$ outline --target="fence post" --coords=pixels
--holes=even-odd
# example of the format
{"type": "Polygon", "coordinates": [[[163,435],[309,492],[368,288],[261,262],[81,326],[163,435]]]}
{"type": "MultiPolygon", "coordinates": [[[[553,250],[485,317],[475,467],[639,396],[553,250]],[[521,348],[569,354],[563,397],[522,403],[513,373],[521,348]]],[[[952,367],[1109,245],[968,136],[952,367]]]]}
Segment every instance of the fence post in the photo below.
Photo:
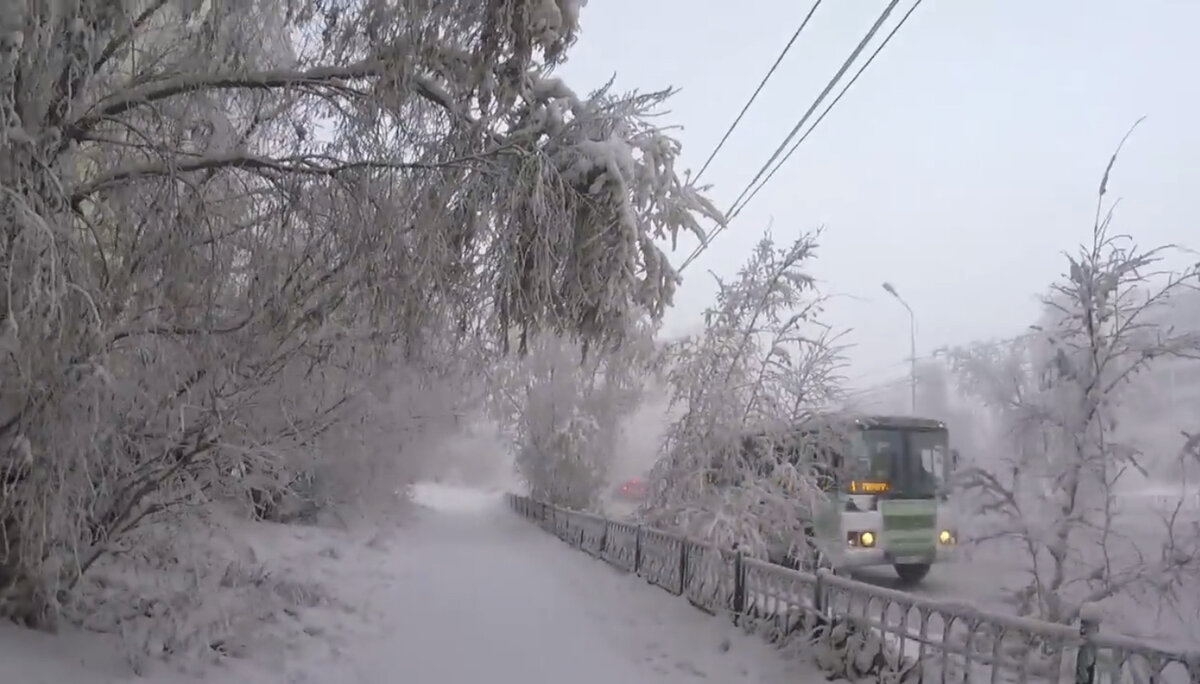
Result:
{"type": "Polygon", "coordinates": [[[679,577],[679,590],[678,594],[682,596],[686,593],[687,565],[687,559],[688,541],[686,537],[680,537],[679,577]]]}
{"type": "Polygon", "coordinates": [[[600,541],[599,547],[597,551],[597,557],[603,558],[606,550],[611,522],[606,517],[604,524],[603,530],[600,541]]]}
{"type": "Polygon", "coordinates": [[[734,567],[734,592],[732,602],[732,607],[734,614],[734,622],[736,624],[745,610],[746,586],[746,570],[744,564],[745,555],[742,549],[735,550],[734,567]]]}
{"type": "Polygon", "coordinates": [[[1089,603],[1080,608],[1080,633],[1081,641],[1077,654],[1075,670],[1075,684],[1094,684],[1097,655],[1097,651],[1093,637],[1098,634],[1101,617],[1100,613],[1096,606],[1089,603]]]}
{"type": "Polygon", "coordinates": [[[634,530],[633,535],[633,574],[638,575],[642,574],[642,526],[638,525],[634,530]]]}
{"type": "Polygon", "coordinates": [[[814,584],[813,607],[818,614],[824,614],[824,586],[823,573],[821,569],[817,568],[814,574],[816,580],[814,584]]]}

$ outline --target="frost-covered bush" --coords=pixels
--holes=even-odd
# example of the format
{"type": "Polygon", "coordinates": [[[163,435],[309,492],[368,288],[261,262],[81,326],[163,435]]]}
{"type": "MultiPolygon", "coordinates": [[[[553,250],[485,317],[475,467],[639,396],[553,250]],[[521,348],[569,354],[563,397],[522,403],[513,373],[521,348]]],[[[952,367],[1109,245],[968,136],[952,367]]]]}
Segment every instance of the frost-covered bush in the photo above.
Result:
{"type": "Polygon", "coordinates": [[[260,649],[276,653],[302,646],[310,626],[323,610],[351,611],[355,608],[338,600],[339,588],[325,585],[314,570],[350,551],[337,551],[345,536],[326,532],[310,540],[298,530],[280,549],[272,546],[280,541],[280,530],[252,525],[220,515],[203,518],[195,516],[160,517],[127,537],[128,553],[106,556],[82,579],[81,598],[66,607],[68,617],[87,630],[117,636],[125,658],[139,675],[151,675],[156,661],[175,660],[181,665],[202,667],[224,657],[243,657],[260,649]]]}
{"type": "Polygon", "coordinates": [[[323,443],[349,421],[388,410],[363,398],[368,379],[384,375],[397,359],[420,370],[481,340],[524,339],[548,329],[600,346],[621,339],[630,315],[660,316],[677,278],[653,239],[699,229],[698,220],[716,213],[674,170],[679,147],[647,118],[668,93],[577,95],[553,75],[578,31],[578,0],[456,0],[422,3],[283,1],[156,3],[70,1],[15,4],[0,15],[0,321],[0,616],[51,626],[80,574],[156,515],[251,490],[287,487],[298,474],[343,476],[342,450],[323,443]]]}
{"type": "Polygon", "coordinates": [[[645,320],[633,322],[623,344],[585,354],[580,345],[550,336],[536,338],[526,356],[502,368],[492,375],[493,405],[514,446],[516,471],[535,499],[581,510],[593,509],[609,479],[621,423],[636,410],[656,357],[652,337],[654,328],[645,320]]]}
{"type": "MultiPolygon", "coordinates": [[[[1180,452],[1142,453],[1119,423],[1132,381],[1164,358],[1194,355],[1200,350],[1200,337],[1157,323],[1156,315],[1177,294],[1200,284],[1200,273],[1195,266],[1172,273],[1161,269],[1170,248],[1140,250],[1130,238],[1110,232],[1112,212],[1102,210],[1112,165],[1111,161],[1100,187],[1099,207],[1090,242],[1067,258],[1068,270],[1046,298],[1043,318],[1030,335],[1004,348],[958,349],[950,353],[961,381],[991,409],[1000,427],[1001,447],[993,460],[977,464],[960,475],[988,524],[976,542],[1015,545],[1020,549],[1027,578],[1014,594],[1019,611],[1055,621],[1073,621],[1085,604],[1124,596],[1143,601],[1166,598],[1165,604],[1181,608],[1178,591],[1200,581],[1200,547],[1195,520],[1187,521],[1178,508],[1162,521],[1124,504],[1118,494],[1127,480],[1143,478],[1149,460],[1178,460],[1180,452]]],[[[1181,424],[1176,430],[1195,429],[1181,424]]]]}
{"type": "Polygon", "coordinates": [[[403,510],[406,488],[438,459],[437,445],[461,429],[462,417],[478,403],[470,379],[452,369],[424,368],[394,361],[376,369],[377,377],[358,381],[351,391],[330,382],[310,393],[280,396],[268,405],[274,415],[259,417],[262,425],[274,423],[291,440],[274,439],[272,448],[260,458],[240,460],[235,467],[238,476],[231,483],[238,499],[248,495],[255,517],[278,522],[316,522],[323,514],[345,521],[346,515],[369,514],[376,519],[403,510]],[[308,430],[296,430],[291,415],[320,415],[324,421],[308,430]],[[329,408],[323,412],[313,410],[312,405],[329,408]]]}
{"type": "Polygon", "coordinates": [[[756,553],[802,529],[806,514],[821,495],[810,464],[828,433],[798,439],[791,430],[832,407],[837,391],[839,361],[837,341],[819,321],[823,302],[805,268],[814,253],[816,236],[807,234],[781,249],[768,236],[759,242],[750,259],[731,282],[720,281],[716,304],[706,312],[704,333],[677,343],[666,353],[671,400],[683,415],[669,427],[650,481],[650,496],[641,513],[648,522],[727,546],[734,543],[756,553]],[[755,460],[746,457],[744,438],[754,432],[764,436],[755,460]],[[793,465],[783,455],[798,454],[793,465]]]}

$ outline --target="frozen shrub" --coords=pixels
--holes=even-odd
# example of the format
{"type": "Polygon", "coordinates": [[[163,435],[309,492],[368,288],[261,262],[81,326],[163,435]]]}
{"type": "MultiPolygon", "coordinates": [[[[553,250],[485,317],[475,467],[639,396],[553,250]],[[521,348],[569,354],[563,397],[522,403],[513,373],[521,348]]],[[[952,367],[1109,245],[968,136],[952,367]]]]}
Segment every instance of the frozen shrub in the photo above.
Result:
{"type": "Polygon", "coordinates": [[[805,511],[821,496],[810,463],[824,436],[792,442],[792,429],[834,406],[840,361],[835,337],[818,321],[823,302],[805,268],[816,247],[816,236],[805,234],[788,247],[779,248],[766,236],[732,282],[720,282],[716,304],[705,313],[705,332],[674,344],[666,354],[671,400],[681,415],[668,429],[659,460],[651,474],[650,497],[641,514],[652,524],[685,530],[689,535],[727,545],[735,543],[758,554],[781,536],[802,530],[805,511]],[[746,437],[752,433],[767,436],[755,462],[746,457],[746,437]]]}
{"type": "Polygon", "coordinates": [[[1178,504],[1159,520],[1125,504],[1118,495],[1126,481],[1145,477],[1154,460],[1178,462],[1183,482],[1194,481],[1196,464],[1186,457],[1190,447],[1144,454],[1128,437],[1119,422],[1134,379],[1169,357],[1196,357],[1200,351],[1200,335],[1163,324],[1159,313],[1178,295],[1200,286],[1200,273],[1195,265],[1178,272],[1161,269],[1171,247],[1142,250],[1128,237],[1111,232],[1112,209],[1104,206],[1115,153],[1102,178],[1091,240],[1067,258],[1067,271],[1046,296],[1043,318],[1027,336],[1007,346],[957,349],[949,355],[961,380],[997,416],[1003,447],[994,458],[977,463],[960,475],[986,524],[974,542],[1017,546],[1027,575],[1012,595],[1020,612],[1055,621],[1074,621],[1084,605],[1123,596],[1172,608],[1183,607],[1180,590],[1200,580],[1200,543],[1195,525],[1182,516],[1185,489],[1179,489],[1178,504]]]}

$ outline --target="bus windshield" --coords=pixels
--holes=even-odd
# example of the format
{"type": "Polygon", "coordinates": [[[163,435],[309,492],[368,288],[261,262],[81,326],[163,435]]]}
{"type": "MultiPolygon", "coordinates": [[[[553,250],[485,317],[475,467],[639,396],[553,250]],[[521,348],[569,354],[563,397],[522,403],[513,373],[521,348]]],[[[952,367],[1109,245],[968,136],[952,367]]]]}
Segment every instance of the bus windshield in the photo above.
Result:
{"type": "Polygon", "coordinates": [[[863,430],[854,438],[856,457],[852,475],[854,479],[887,484],[887,496],[903,498],[933,498],[941,488],[942,477],[945,473],[949,436],[945,429],[872,428],[863,430]]]}

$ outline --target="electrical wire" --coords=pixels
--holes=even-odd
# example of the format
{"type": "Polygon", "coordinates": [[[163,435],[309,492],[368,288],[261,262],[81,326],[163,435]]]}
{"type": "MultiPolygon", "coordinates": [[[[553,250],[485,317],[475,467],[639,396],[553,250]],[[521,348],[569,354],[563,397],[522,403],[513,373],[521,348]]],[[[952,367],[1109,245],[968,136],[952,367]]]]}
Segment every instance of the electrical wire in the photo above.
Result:
{"type": "Polygon", "coordinates": [[[823,112],[807,133],[788,150],[782,161],[770,171],[766,179],[759,185],[759,181],[808,120],[853,64],[898,4],[899,0],[892,0],[884,9],[874,24],[806,112],[740,194],[726,214],[724,223],[718,225],[693,251],[678,269],[680,273],[697,258],[728,225],[733,219],[770,179],[812,132],[886,46],[923,0],[917,0],[910,8],[863,65],[823,112]]]}
{"type": "Polygon", "coordinates": [[[771,155],[737,197],[725,215],[725,221],[716,227],[714,231],[703,240],[679,268],[680,273],[694,261],[731,220],[734,212],[742,201],[785,150],[796,135],[849,69],[898,4],[900,0],[890,0],[866,34],[859,42],[821,92],[804,113],[771,155]]]}
{"type": "Polygon", "coordinates": [[[816,10],[821,4],[823,0],[816,0],[809,11],[773,63],[737,116],[706,160],[697,174],[691,179],[691,183],[696,184],[705,172],[744,117],[780,64],[809,23],[816,10]]]}
{"type": "Polygon", "coordinates": [[[755,175],[755,176],[734,202],[735,207],[739,204],[752,187],[763,175],[785,150],[791,141],[844,76],[888,18],[895,7],[899,4],[899,0],[890,0],[866,34],[855,47],[823,89],[772,154],[755,175]]]}
{"type": "Polygon", "coordinates": [[[843,97],[907,21],[912,14],[921,4],[923,0],[916,0],[897,24],[868,58],[830,104],[822,113],[803,136],[795,142],[784,157],[732,214],[728,219],[739,214],[742,210],[774,176],[795,152],[799,145],[805,141],[820,124],[831,110],[843,97]]]}

